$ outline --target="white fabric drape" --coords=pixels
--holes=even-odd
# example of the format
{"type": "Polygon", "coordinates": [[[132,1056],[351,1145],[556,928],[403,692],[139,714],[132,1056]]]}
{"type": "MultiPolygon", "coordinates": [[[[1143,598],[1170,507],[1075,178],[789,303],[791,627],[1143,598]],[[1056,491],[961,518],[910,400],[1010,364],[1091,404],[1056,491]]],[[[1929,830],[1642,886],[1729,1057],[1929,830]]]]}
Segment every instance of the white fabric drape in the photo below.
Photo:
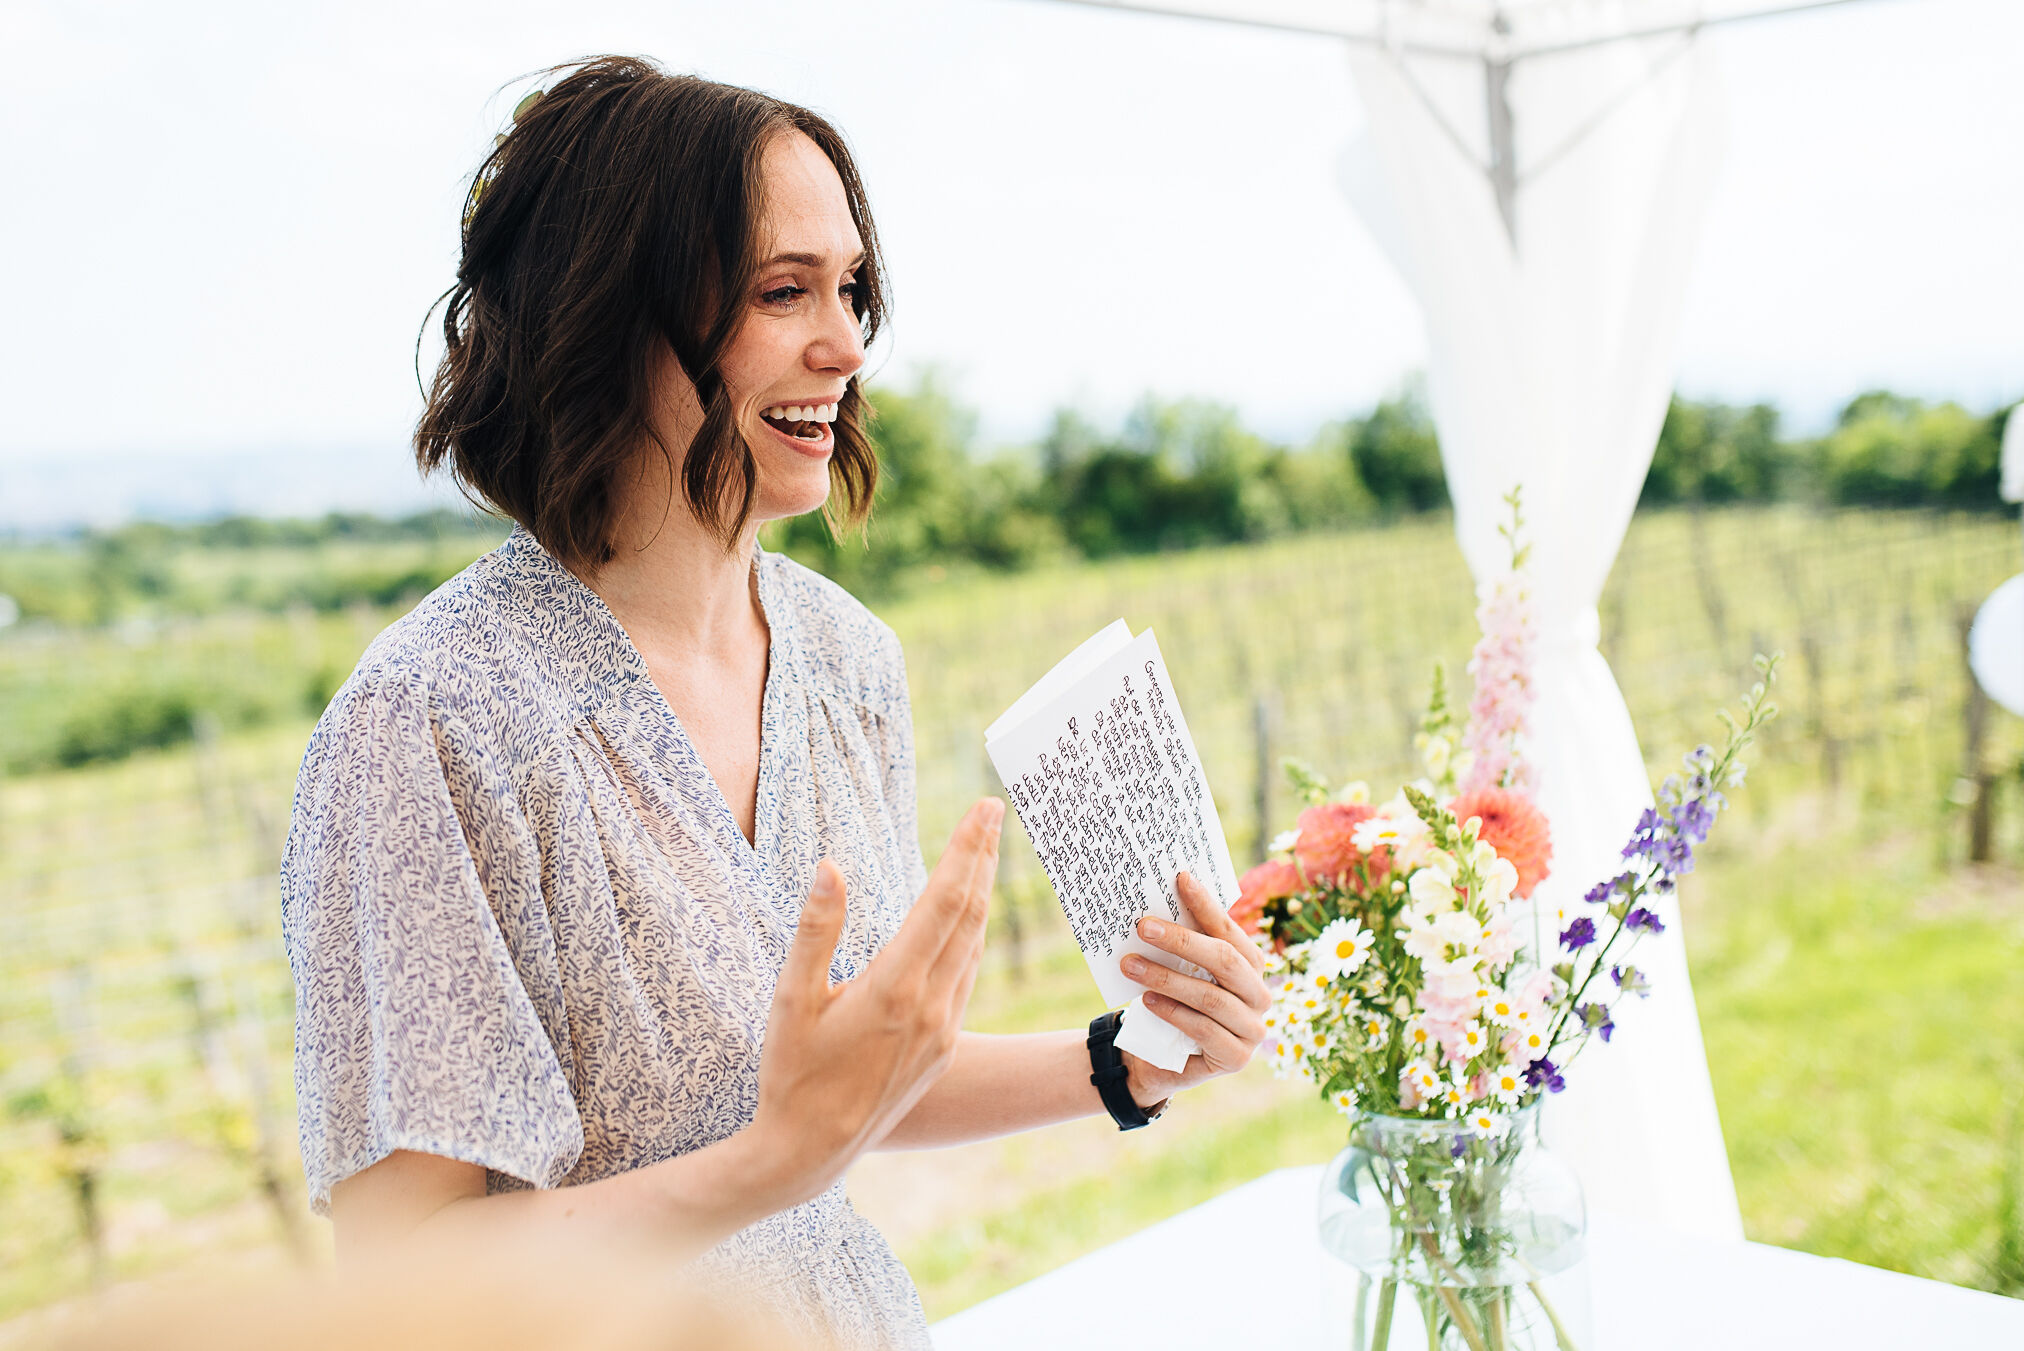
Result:
{"type": "MultiPolygon", "coordinates": [[[[1508,82],[1520,179],[1512,246],[1483,166],[1490,161],[1483,67],[1356,48],[1350,58],[1370,130],[1344,157],[1344,189],[1423,305],[1429,350],[1428,388],[1462,549],[1480,585],[1505,568],[1502,494],[1522,483],[1540,628],[1531,754],[1554,833],[1554,875],[1542,897],[1575,896],[1622,866],[1617,854],[1651,791],[1630,716],[1598,644],[1597,603],[1640,491],[1672,387],[1674,338],[1692,249],[1719,158],[1720,126],[1709,56],[1684,38],[1621,42],[1518,63],[1508,82]]],[[[1674,907],[1664,936],[1641,942],[1637,964],[1651,973],[1654,994],[1624,1011],[1614,1043],[1586,1051],[1547,1111],[1548,1137],[1580,1173],[1592,1205],[1719,1239],[1742,1234],[1674,907]]]]}

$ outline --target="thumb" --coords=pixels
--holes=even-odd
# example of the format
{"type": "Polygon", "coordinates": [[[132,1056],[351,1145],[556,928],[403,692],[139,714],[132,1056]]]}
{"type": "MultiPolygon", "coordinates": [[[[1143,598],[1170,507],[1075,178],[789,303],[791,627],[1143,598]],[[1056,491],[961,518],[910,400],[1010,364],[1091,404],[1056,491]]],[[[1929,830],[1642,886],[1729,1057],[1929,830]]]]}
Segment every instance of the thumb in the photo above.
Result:
{"type": "Polygon", "coordinates": [[[837,864],[826,858],[817,864],[816,874],[802,912],[779,981],[780,987],[819,995],[829,991],[829,969],[847,911],[845,883],[837,864]]]}

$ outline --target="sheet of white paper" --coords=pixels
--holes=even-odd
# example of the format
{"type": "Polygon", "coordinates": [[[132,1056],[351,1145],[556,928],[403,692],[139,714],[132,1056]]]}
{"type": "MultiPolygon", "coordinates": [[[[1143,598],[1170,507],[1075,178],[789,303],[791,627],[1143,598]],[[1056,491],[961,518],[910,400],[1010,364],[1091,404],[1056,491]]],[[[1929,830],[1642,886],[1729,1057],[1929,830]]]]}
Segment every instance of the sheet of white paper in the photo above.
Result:
{"type": "Polygon", "coordinates": [[[1045,709],[1048,703],[1069,689],[1075,681],[1128,645],[1132,639],[1126,621],[1120,618],[1086,640],[1058,663],[1009,707],[985,732],[987,747],[1005,731],[1022,723],[1045,709]]]}
{"type": "Polygon", "coordinates": [[[1118,962],[1130,952],[1198,976],[1207,974],[1138,939],[1135,925],[1148,914],[1196,929],[1175,893],[1174,876],[1184,870],[1200,880],[1226,909],[1238,897],[1236,878],[1210,790],[1152,631],[1119,643],[1129,633],[1121,619],[1076,649],[990,726],[986,747],[1077,937],[1103,998],[1112,1007],[1133,1003],[1118,1036],[1118,1046],[1168,1070],[1179,1070],[1198,1048],[1193,1041],[1136,1003],[1143,987],[1123,975],[1118,962]]]}

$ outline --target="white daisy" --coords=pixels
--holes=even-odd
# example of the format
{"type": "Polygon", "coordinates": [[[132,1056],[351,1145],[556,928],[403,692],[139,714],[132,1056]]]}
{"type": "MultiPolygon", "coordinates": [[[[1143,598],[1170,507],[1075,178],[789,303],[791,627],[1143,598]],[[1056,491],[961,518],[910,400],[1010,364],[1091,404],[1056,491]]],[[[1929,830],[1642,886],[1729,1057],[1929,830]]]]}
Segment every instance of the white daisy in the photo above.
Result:
{"type": "Polygon", "coordinates": [[[1490,1093],[1498,1102],[1508,1106],[1516,1104],[1524,1089],[1524,1081],[1516,1069],[1507,1067],[1492,1073],[1489,1080],[1490,1093]]]}
{"type": "Polygon", "coordinates": [[[1488,1109],[1480,1108],[1469,1114],[1468,1123],[1479,1138],[1497,1138],[1504,1134],[1507,1125],[1506,1118],[1488,1109]]]}
{"type": "Polygon", "coordinates": [[[1362,966],[1371,953],[1375,940],[1374,934],[1353,917],[1346,916],[1334,920],[1323,929],[1314,942],[1313,968],[1320,979],[1329,979],[1354,972],[1362,966]]]}
{"type": "Polygon", "coordinates": [[[1268,846],[1268,852],[1275,854],[1284,853],[1293,849],[1298,843],[1300,832],[1296,829],[1288,829],[1273,837],[1268,846]]]}
{"type": "Polygon", "coordinates": [[[1474,1059],[1488,1049],[1490,1044],[1489,1035],[1481,1023],[1472,1020],[1462,1025],[1454,1045],[1449,1048],[1450,1052],[1465,1061],[1474,1059]]]}
{"type": "Polygon", "coordinates": [[[1401,1083],[1412,1090],[1420,1100],[1425,1101],[1438,1095],[1442,1087],[1442,1081],[1431,1065],[1424,1061],[1414,1061],[1406,1066],[1401,1074],[1401,1083]]]}
{"type": "Polygon", "coordinates": [[[1337,1110],[1346,1116],[1352,1116],[1356,1114],[1357,1099],[1352,1091],[1346,1089],[1339,1091],[1332,1095],[1330,1100],[1337,1110]]]}
{"type": "Polygon", "coordinates": [[[1489,997],[1484,1001],[1482,1015],[1493,1024],[1504,1027],[1516,1027],[1521,1010],[1516,998],[1505,991],[1493,987],[1489,997]]]}
{"type": "Polygon", "coordinates": [[[1368,853],[1380,847],[1399,849],[1427,834],[1427,826],[1417,815],[1411,813],[1401,816],[1379,815],[1368,818],[1357,824],[1352,833],[1352,842],[1358,850],[1368,853]]]}

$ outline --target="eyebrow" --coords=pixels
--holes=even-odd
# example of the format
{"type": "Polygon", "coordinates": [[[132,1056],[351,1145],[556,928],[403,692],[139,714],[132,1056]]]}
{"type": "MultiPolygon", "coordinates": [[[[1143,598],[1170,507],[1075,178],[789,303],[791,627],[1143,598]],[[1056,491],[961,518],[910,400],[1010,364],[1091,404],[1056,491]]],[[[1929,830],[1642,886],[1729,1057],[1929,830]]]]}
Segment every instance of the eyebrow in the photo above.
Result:
{"type": "MultiPolygon", "coordinates": [[[[768,267],[784,263],[788,263],[808,267],[821,267],[826,260],[825,256],[803,252],[789,252],[777,255],[765,262],[762,266],[768,267]]],[[[864,262],[865,253],[861,251],[853,257],[848,266],[852,268],[858,267],[864,262]]]]}

